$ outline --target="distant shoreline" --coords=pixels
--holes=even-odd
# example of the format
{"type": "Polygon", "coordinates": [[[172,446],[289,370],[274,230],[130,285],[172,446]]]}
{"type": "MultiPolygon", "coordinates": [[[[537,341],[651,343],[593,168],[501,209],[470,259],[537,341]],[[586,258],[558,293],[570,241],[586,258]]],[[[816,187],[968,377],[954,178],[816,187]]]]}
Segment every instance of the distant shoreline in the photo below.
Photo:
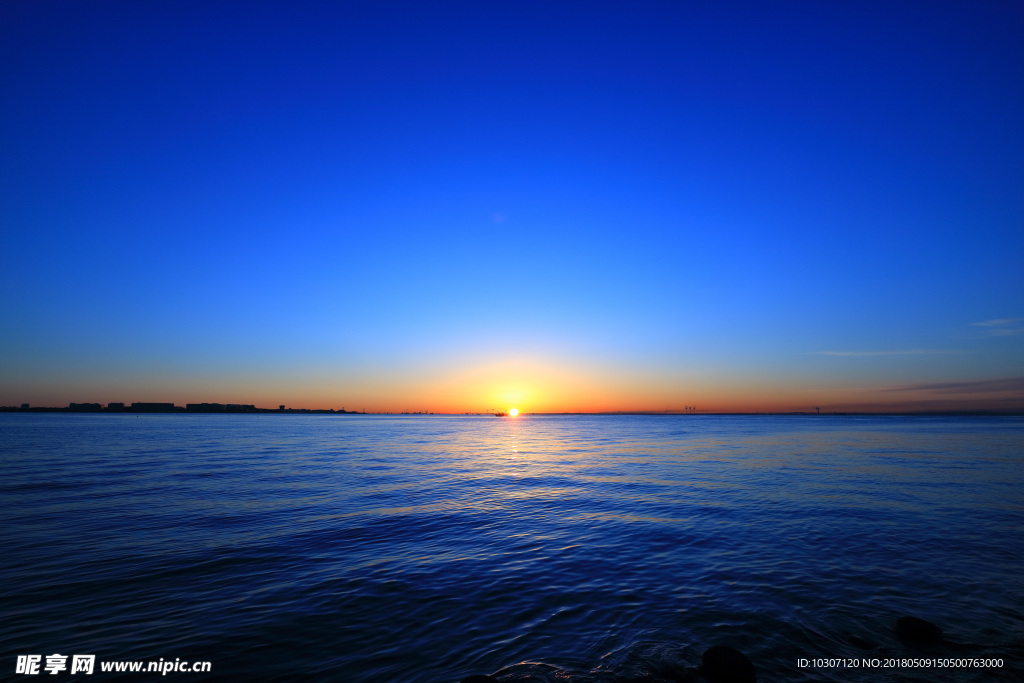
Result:
{"type": "MultiPolygon", "coordinates": [[[[252,405],[232,404],[188,404],[181,406],[170,404],[134,404],[126,406],[103,407],[99,404],[72,404],[66,407],[24,406],[0,406],[0,413],[63,413],[86,414],[196,414],[331,415],[445,416],[492,416],[493,412],[456,412],[452,413],[418,412],[371,412],[340,409],[278,408],[258,408],[252,405]]],[[[519,417],[530,416],[658,416],[681,417],[706,416],[808,416],[813,417],[836,416],[892,416],[947,417],[1024,416],[1023,409],[1005,411],[991,410],[911,411],[833,411],[829,412],[791,411],[764,412],[746,411],[721,412],[705,411],[613,411],[591,412],[542,412],[520,413],[519,417]]]]}
{"type": "Polygon", "coordinates": [[[155,414],[178,414],[182,413],[197,414],[367,414],[363,411],[353,411],[330,409],[289,408],[280,405],[277,409],[265,408],[258,408],[250,404],[227,404],[211,403],[189,404],[178,406],[172,403],[135,403],[127,405],[120,403],[109,404],[105,407],[97,403],[73,403],[66,407],[35,407],[24,404],[20,406],[0,406],[0,412],[30,412],[45,413],[60,412],[82,414],[136,414],[140,413],[155,414]]]}

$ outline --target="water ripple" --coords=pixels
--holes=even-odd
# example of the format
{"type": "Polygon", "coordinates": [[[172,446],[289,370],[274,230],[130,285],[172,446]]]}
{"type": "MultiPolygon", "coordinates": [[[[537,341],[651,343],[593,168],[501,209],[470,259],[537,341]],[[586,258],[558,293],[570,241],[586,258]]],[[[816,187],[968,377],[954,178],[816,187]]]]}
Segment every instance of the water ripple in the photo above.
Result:
{"type": "MultiPolygon", "coordinates": [[[[749,654],[766,680],[881,680],[877,672],[800,669],[798,657],[904,656],[910,651],[892,635],[892,620],[906,613],[941,623],[955,656],[1004,657],[1008,667],[1000,672],[930,671],[928,681],[1022,680],[1020,647],[1024,640],[1024,492],[1024,421],[1016,418],[525,417],[514,420],[468,417],[2,414],[3,505],[0,642],[8,655],[95,651],[99,659],[205,658],[225,680],[453,681],[472,673],[495,673],[503,681],[693,680],[703,647],[725,641],[749,654]]],[[[912,680],[906,670],[890,680],[912,680]]]]}

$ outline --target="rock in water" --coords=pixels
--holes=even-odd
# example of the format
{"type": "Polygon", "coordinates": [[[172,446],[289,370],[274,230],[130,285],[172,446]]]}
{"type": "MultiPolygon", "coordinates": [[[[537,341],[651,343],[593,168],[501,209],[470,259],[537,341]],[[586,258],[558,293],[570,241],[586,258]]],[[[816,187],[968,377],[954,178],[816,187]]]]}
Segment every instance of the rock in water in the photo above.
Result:
{"type": "Polygon", "coordinates": [[[756,683],[756,676],[754,667],[748,658],[736,649],[726,646],[718,645],[710,648],[703,653],[700,671],[702,675],[712,683],[756,683]]]}
{"type": "Polygon", "coordinates": [[[943,636],[942,629],[933,623],[926,620],[910,616],[906,616],[898,618],[894,625],[894,630],[898,638],[905,643],[919,645],[939,642],[943,636]]]}

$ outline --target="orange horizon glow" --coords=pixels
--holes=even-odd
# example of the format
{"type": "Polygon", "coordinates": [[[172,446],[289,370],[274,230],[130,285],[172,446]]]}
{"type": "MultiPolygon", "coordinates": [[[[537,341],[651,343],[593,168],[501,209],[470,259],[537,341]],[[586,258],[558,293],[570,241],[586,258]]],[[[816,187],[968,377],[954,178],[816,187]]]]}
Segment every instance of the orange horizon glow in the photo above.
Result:
{"type": "Polygon", "coordinates": [[[615,366],[597,359],[576,359],[553,353],[549,356],[522,356],[495,360],[481,356],[435,358],[433,362],[357,372],[327,371],[319,363],[279,374],[231,373],[164,376],[156,372],[119,381],[86,379],[56,382],[37,388],[7,386],[1,405],[65,407],[71,402],[148,402],[250,404],[262,408],[286,407],[380,413],[480,414],[516,410],[519,415],[543,413],[602,413],[625,412],[711,414],[716,413],[857,412],[898,412],[976,410],[1020,411],[1024,408],[1017,382],[995,383],[982,394],[969,382],[959,394],[950,390],[949,384],[900,383],[877,377],[850,378],[818,376],[796,378],[741,369],[665,370],[659,372],[644,366],[615,366]]]}
{"type": "Polygon", "coordinates": [[[281,405],[291,408],[346,410],[350,412],[385,413],[485,414],[505,411],[510,417],[547,413],[605,413],[626,412],[714,414],[718,413],[859,412],[897,412],[973,410],[1022,411],[1021,398],[1012,392],[982,396],[954,396],[922,390],[897,391],[890,389],[860,388],[834,389],[792,386],[786,388],[694,385],[679,388],[613,385],[592,381],[579,383],[507,384],[483,392],[472,386],[463,394],[451,385],[446,392],[425,387],[356,387],[340,390],[329,387],[284,387],[276,392],[273,387],[203,387],[156,390],[133,387],[83,388],[23,396],[0,405],[18,405],[24,401],[35,407],[66,407],[71,402],[106,404],[110,402],[170,402],[183,407],[188,403],[232,403],[274,409],[281,405]]]}

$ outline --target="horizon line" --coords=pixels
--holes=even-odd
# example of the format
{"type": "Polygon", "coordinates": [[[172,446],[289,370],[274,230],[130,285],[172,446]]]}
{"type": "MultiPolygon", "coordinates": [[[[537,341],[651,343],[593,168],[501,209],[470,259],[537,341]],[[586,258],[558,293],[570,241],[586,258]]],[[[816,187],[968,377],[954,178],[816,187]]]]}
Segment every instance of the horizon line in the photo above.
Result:
{"type": "MultiPolygon", "coordinates": [[[[259,408],[252,404],[188,403],[182,407],[173,403],[137,402],[130,404],[113,402],[104,407],[98,403],[72,403],[66,407],[52,406],[31,406],[26,403],[19,406],[0,406],[0,412],[68,413],[85,414],[103,413],[108,414],[124,413],[173,414],[308,414],[417,416],[506,416],[495,410],[446,412],[430,411],[373,411],[324,408],[290,408],[280,404],[277,408],[259,408]]],[[[1004,409],[964,409],[874,410],[861,408],[857,410],[723,410],[701,409],[624,410],[588,411],[520,411],[517,417],[532,416],[723,416],[735,415],[762,416],[875,415],[901,415],[1024,416],[1024,407],[1004,409]]]]}

